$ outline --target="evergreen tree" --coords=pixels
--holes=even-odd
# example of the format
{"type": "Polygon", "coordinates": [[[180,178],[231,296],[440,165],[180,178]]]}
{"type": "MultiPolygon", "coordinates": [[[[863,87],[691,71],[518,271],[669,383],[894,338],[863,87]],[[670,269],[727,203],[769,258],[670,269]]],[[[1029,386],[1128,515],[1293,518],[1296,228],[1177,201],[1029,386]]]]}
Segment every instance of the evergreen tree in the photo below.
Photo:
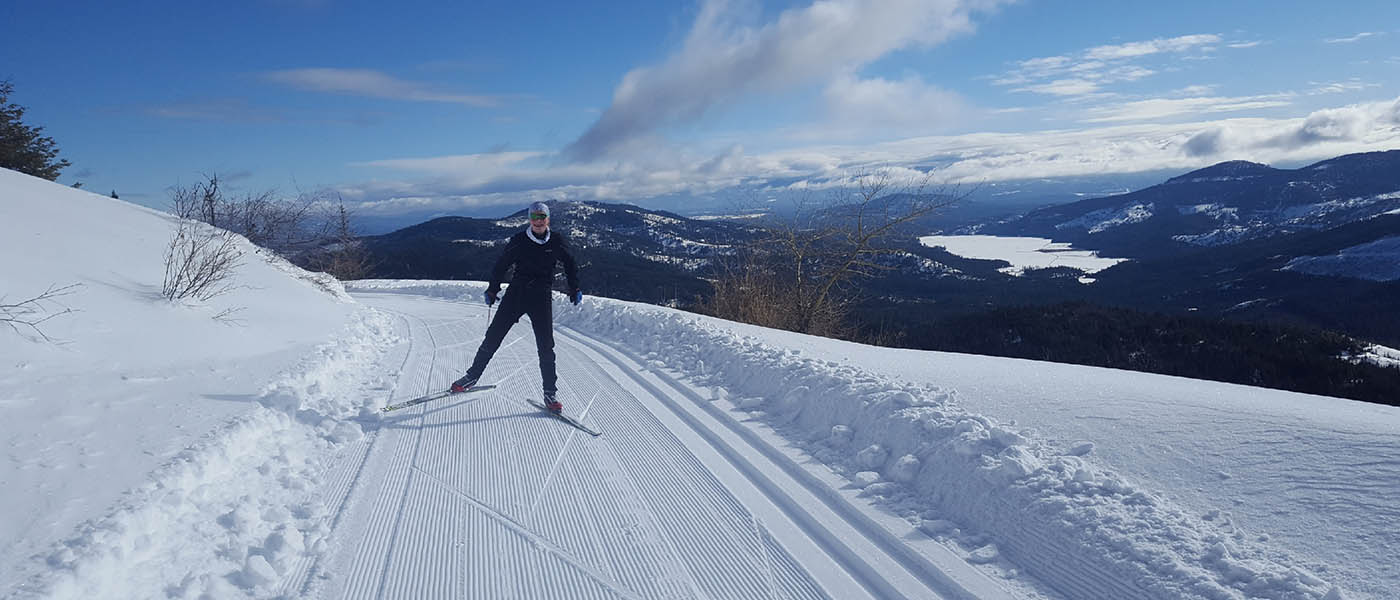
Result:
{"type": "Polygon", "coordinates": [[[70,166],[69,161],[57,158],[58,151],[52,138],[41,135],[44,127],[31,127],[20,121],[26,108],[9,102],[9,96],[13,89],[13,83],[4,80],[0,85],[0,167],[55,181],[64,167],[70,166]]]}

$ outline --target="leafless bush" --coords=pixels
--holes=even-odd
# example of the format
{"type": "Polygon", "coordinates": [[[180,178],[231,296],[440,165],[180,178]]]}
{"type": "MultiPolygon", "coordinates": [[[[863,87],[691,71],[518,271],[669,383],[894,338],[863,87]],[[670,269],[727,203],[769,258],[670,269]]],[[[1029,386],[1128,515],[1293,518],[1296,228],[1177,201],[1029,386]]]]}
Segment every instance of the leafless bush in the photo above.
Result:
{"type": "Polygon", "coordinates": [[[185,219],[180,219],[164,257],[165,273],[161,294],[171,301],[189,298],[205,301],[231,290],[233,277],[241,262],[242,252],[237,247],[234,235],[227,231],[185,219]]]}
{"type": "Polygon", "coordinates": [[[172,188],[172,213],[180,217],[196,220],[242,235],[255,245],[286,255],[325,243],[332,220],[324,209],[329,204],[322,193],[299,194],[295,199],[279,198],[274,191],[234,194],[227,192],[217,174],[212,174],[196,184],[172,188]]]}
{"type": "Polygon", "coordinates": [[[54,342],[39,326],[43,323],[54,318],[76,312],[65,305],[58,299],[76,292],[82,284],[76,283],[63,286],[51,286],[42,294],[14,304],[4,304],[5,297],[0,297],[0,321],[8,325],[17,333],[23,335],[24,328],[36,334],[45,341],[54,342]]]}
{"type": "Polygon", "coordinates": [[[809,194],[797,198],[791,211],[785,216],[766,219],[758,240],[742,250],[731,264],[719,269],[714,295],[705,309],[722,318],[829,337],[846,337],[850,313],[859,298],[856,282],[895,269],[888,257],[904,251],[899,247],[915,234],[910,227],[939,210],[968,196],[951,186],[931,186],[929,175],[910,181],[897,181],[886,170],[854,176],[852,185],[839,188],[822,198],[809,194]]]}
{"type": "Polygon", "coordinates": [[[205,223],[242,235],[255,245],[306,269],[325,272],[341,280],[361,279],[370,276],[373,267],[370,255],[353,227],[354,215],[334,192],[326,190],[298,194],[294,199],[281,198],[271,191],[238,194],[227,191],[216,173],[192,185],[172,187],[171,212],[177,216],[205,223]]]}

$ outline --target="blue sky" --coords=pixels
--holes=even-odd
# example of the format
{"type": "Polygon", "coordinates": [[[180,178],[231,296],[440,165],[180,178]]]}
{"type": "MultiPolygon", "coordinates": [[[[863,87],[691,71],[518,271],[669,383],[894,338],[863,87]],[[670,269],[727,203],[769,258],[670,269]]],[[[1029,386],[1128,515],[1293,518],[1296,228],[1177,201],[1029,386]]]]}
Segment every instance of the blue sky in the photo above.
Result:
{"type": "Polygon", "coordinates": [[[27,123],[44,126],[73,164],[60,180],[163,209],[169,188],[217,171],[229,185],[249,191],[335,191],[365,214],[507,214],[535,198],[629,202],[681,211],[703,198],[838,186],[878,169],[906,175],[936,167],[940,181],[975,182],[1189,169],[1235,158],[1288,166],[1350,152],[1400,148],[1400,2],[1181,1],[1172,3],[1023,0],[898,0],[614,2],[345,2],[337,0],[251,0],[244,2],[9,2],[0,7],[0,76],[15,83],[12,101],[28,107],[27,123]]]}

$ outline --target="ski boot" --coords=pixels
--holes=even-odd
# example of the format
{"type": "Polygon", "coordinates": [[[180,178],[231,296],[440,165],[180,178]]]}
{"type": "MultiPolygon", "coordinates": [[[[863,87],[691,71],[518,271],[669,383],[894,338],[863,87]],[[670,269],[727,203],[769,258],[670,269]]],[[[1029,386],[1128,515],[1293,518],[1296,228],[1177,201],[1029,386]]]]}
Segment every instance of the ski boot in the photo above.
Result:
{"type": "Polygon", "coordinates": [[[562,411],[562,403],[557,400],[557,391],[546,390],[543,394],[544,405],[547,410],[555,414],[560,414],[562,411]]]}
{"type": "Polygon", "coordinates": [[[466,391],[473,387],[477,384],[479,377],[468,373],[468,374],[459,379],[452,384],[450,388],[450,393],[461,393],[466,391]]]}

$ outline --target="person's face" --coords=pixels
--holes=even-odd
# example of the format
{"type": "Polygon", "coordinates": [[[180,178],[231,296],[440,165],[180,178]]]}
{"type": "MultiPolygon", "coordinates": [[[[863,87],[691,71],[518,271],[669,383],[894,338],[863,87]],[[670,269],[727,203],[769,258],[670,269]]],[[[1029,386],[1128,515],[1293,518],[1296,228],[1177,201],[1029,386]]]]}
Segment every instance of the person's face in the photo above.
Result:
{"type": "Polygon", "coordinates": [[[542,213],[531,213],[529,216],[531,228],[537,234],[542,234],[548,229],[549,223],[549,217],[542,213]]]}

